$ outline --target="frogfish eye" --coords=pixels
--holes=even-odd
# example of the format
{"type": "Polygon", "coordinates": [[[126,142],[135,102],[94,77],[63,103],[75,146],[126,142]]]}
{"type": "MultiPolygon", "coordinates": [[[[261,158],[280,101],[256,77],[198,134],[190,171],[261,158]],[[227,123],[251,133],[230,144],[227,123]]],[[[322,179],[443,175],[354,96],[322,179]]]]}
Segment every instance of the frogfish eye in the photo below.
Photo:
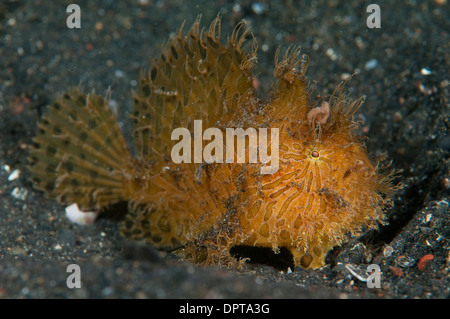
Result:
{"type": "Polygon", "coordinates": [[[312,150],[311,155],[313,158],[318,158],[319,156],[319,152],[315,151],[313,151],[312,150]]]}

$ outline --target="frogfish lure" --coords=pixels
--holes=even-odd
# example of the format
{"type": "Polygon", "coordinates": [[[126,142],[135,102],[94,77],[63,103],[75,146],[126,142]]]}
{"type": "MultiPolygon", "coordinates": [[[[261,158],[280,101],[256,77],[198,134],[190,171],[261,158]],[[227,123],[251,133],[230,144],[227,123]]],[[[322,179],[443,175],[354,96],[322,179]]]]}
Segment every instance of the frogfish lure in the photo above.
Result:
{"type": "MultiPolygon", "coordinates": [[[[207,30],[201,29],[198,18],[185,36],[181,30],[167,43],[160,56],[152,61],[148,72],[141,72],[138,92],[133,92],[134,108],[131,117],[134,125],[133,136],[137,152],[130,151],[106,99],[94,94],[85,95],[76,89],[61,95],[50,107],[39,123],[37,133],[30,147],[29,166],[33,185],[64,205],[77,204],[82,211],[99,211],[118,202],[128,202],[128,210],[121,224],[121,232],[125,237],[148,242],[161,249],[173,250],[185,259],[204,265],[213,264],[235,268],[243,263],[229,252],[234,246],[269,247],[276,253],[283,247],[291,252],[295,266],[314,269],[324,265],[327,253],[334,247],[361,233],[362,229],[373,229],[386,222],[385,211],[390,205],[394,187],[392,174],[381,172],[379,162],[370,160],[362,139],[353,133],[356,126],[352,116],[362,103],[362,98],[352,101],[342,93],[341,85],[326,102],[310,102],[311,90],[305,75],[308,59],[292,46],[283,57],[276,56],[274,73],[277,83],[270,102],[258,100],[253,83],[252,70],[255,64],[257,45],[255,39],[246,41],[250,33],[244,21],[238,24],[225,43],[220,40],[221,22],[218,16],[207,30]],[[170,137],[174,128],[186,128],[193,134],[195,120],[202,120],[203,129],[214,127],[225,133],[227,128],[258,128],[279,129],[278,170],[272,174],[261,174],[262,163],[245,162],[199,163],[173,162],[170,151],[177,142],[170,137]]],[[[248,157],[249,147],[247,142],[244,149],[248,157]]]]}

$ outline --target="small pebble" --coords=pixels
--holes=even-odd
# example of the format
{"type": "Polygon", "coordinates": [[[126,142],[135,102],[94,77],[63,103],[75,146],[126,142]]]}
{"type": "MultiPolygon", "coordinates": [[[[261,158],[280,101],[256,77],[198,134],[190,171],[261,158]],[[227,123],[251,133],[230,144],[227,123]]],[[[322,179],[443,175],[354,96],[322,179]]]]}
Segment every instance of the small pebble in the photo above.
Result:
{"type": "Polygon", "coordinates": [[[403,119],[402,114],[398,111],[396,111],[393,115],[392,119],[393,119],[394,122],[401,122],[403,119]]]}
{"type": "Polygon", "coordinates": [[[447,178],[443,178],[440,183],[441,188],[444,189],[449,189],[450,187],[450,178],[446,177],[447,178]]]}
{"type": "Polygon", "coordinates": [[[342,81],[343,80],[344,81],[350,78],[351,76],[351,74],[349,73],[344,72],[346,73],[342,73],[340,77],[342,81]]]}
{"type": "Polygon", "coordinates": [[[256,2],[257,3],[253,3],[251,7],[253,12],[258,15],[262,14],[265,10],[266,12],[266,6],[263,4],[256,2]]]}
{"type": "Polygon", "coordinates": [[[28,194],[28,190],[24,188],[15,187],[11,193],[11,197],[12,196],[17,199],[21,200],[25,200],[28,194]]]}
{"type": "Polygon", "coordinates": [[[9,26],[15,26],[16,24],[16,20],[15,18],[11,18],[7,20],[6,24],[9,26]]]}
{"type": "Polygon", "coordinates": [[[326,54],[330,59],[334,61],[337,60],[338,57],[334,49],[333,48],[329,48],[326,52],[326,54]]]}
{"type": "Polygon", "coordinates": [[[151,5],[151,1],[149,0],[138,0],[138,4],[142,6],[147,6],[151,5]]]}
{"type": "Polygon", "coordinates": [[[365,63],[365,70],[369,70],[367,71],[374,69],[377,65],[378,63],[377,59],[372,59],[370,60],[365,63]]]}
{"type": "Polygon", "coordinates": [[[117,69],[118,70],[115,70],[114,74],[116,78],[121,78],[125,76],[125,72],[121,70],[117,69]]]}
{"type": "Polygon", "coordinates": [[[238,3],[237,3],[233,5],[232,10],[234,12],[240,12],[241,10],[241,5],[238,3]]]}
{"type": "Polygon", "coordinates": [[[394,249],[390,246],[386,246],[383,252],[384,256],[384,257],[388,258],[387,257],[393,256],[392,255],[394,251],[394,249]]]}
{"type": "Polygon", "coordinates": [[[402,255],[397,258],[396,262],[400,267],[407,268],[411,267],[415,264],[415,260],[409,257],[402,255]]]}
{"type": "Polygon", "coordinates": [[[100,31],[103,30],[103,24],[101,22],[97,22],[95,25],[95,29],[96,31],[100,31]]]}
{"type": "Polygon", "coordinates": [[[20,175],[20,170],[18,169],[14,169],[16,170],[13,170],[11,174],[8,177],[8,181],[12,181],[18,179],[20,175]]]}
{"type": "Polygon", "coordinates": [[[434,256],[430,254],[425,254],[420,260],[418,264],[418,267],[419,271],[423,271],[425,268],[426,264],[430,261],[434,259],[434,256]]]}
{"type": "Polygon", "coordinates": [[[422,75],[428,75],[432,74],[431,70],[427,68],[422,68],[420,72],[421,72],[422,75]]]}
{"type": "Polygon", "coordinates": [[[104,297],[106,297],[110,296],[114,294],[114,290],[113,288],[108,286],[108,287],[103,288],[101,292],[104,297]]]}
{"type": "Polygon", "coordinates": [[[394,266],[389,266],[390,270],[392,271],[395,276],[399,277],[403,276],[404,272],[399,268],[394,266]]]}

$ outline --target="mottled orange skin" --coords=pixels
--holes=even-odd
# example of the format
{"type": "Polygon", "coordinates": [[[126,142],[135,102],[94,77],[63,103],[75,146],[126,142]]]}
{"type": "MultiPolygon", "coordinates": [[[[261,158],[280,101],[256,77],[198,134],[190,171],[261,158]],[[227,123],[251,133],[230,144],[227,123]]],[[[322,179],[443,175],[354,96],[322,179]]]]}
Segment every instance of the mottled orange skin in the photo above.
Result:
{"type": "Polygon", "coordinates": [[[121,201],[128,201],[128,210],[120,232],[126,237],[146,241],[158,247],[177,251],[183,258],[202,264],[217,264],[233,267],[241,265],[230,253],[231,248],[238,245],[272,248],[276,253],[282,246],[290,250],[296,266],[316,268],[324,265],[327,252],[364,228],[374,228],[385,222],[384,211],[390,204],[389,196],[394,188],[390,176],[379,173],[378,164],[369,159],[362,141],[352,133],[356,126],[351,118],[360,105],[362,100],[351,101],[342,96],[342,86],[326,103],[319,106],[311,104],[306,76],[307,58],[299,56],[298,49],[289,49],[283,59],[277,58],[274,75],[279,80],[272,100],[266,103],[257,99],[253,85],[252,68],[256,59],[256,41],[248,54],[241,48],[249,31],[242,31],[244,24],[238,25],[226,44],[220,43],[220,19],[215,19],[207,32],[199,30],[199,19],[185,37],[179,32],[167,45],[159,59],[153,59],[149,74],[141,74],[139,89],[134,95],[134,110],[132,116],[137,156],[132,156],[105,100],[93,94],[86,96],[77,90],[65,94],[52,105],[39,124],[38,132],[31,147],[30,168],[34,185],[65,205],[75,203],[83,210],[98,210],[121,201]],[[260,175],[261,164],[174,163],[169,154],[175,142],[171,138],[172,129],[185,126],[192,132],[193,120],[203,120],[203,129],[216,126],[224,132],[227,127],[278,128],[280,133],[280,169],[272,175],[260,175]]]}
{"type": "Polygon", "coordinates": [[[377,222],[384,220],[379,203],[378,186],[375,167],[368,158],[363,146],[350,134],[337,133],[317,138],[311,135],[293,137],[285,133],[280,136],[280,157],[284,160],[276,174],[262,176],[260,182],[261,186],[251,190],[247,202],[250,208],[241,217],[242,232],[249,236],[243,243],[247,245],[266,246],[276,250],[280,247],[287,247],[294,256],[296,265],[316,268],[323,265],[326,254],[329,250],[343,241],[346,233],[357,234],[362,227],[375,227],[377,222]],[[313,151],[320,156],[313,157],[313,151]]]}
{"type": "Polygon", "coordinates": [[[196,248],[188,249],[194,257],[201,247],[211,247],[204,254],[205,263],[214,263],[228,261],[227,255],[233,246],[240,245],[272,248],[277,253],[281,247],[289,249],[293,256],[295,265],[305,268],[317,268],[324,265],[326,254],[335,246],[344,242],[347,235],[355,236],[364,228],[374,228],[385,223],[384,210],[389,201],[380,194],[392,191],[389,177],[380,175],[377,168],[368,157],[363,141],[352,133],[356,126],[349,116],[359,107],[360,101],[352,102],[339,97],[332,101],[332,113],[329,121],[324,124],[311,123],[307,118],[311,108],[308,102],[309,98],[306,88],[306,79],[302,73],[292,73],[292,64],[285,74],[281,74],[276,98],[266,106],[264,114],[256,116],[254,120],[260,124],[269,122],[271,127],[280,128],[280,169],[272,175],[259,175],[257,170],[247,165],[245,182],[239,185],[246,191],[239,194],[234,206],[238,222],[233,220],[211,238],[205,239],[195,242],[196,248]]]}

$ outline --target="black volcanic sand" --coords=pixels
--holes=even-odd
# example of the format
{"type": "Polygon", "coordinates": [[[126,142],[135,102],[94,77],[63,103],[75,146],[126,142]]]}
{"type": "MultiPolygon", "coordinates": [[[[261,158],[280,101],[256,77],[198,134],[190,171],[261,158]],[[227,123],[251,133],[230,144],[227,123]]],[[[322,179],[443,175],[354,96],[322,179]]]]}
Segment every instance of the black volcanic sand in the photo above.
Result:
{"type": "Polygon", "coordinates": [[[450,137],[447,132],[449,124],[449,4],[442,0],[396,2],[377,1],[381,9],[381,29],[366,28],[366,7],[371,2],[324,0],[299,5],[294,1],[255,2],[242,0],[239,7],[232,2],[220,1],[141,0],[80,2],[82,29],[68,29],[65,24],[67,0],[64,5],[49,1],[4,0],[0,5],[0,296],[6,298],[257,298],[366,298],[448,298],[450,284],[449,159],[450,137]],[[104,95],[111,88],[111,104],[117,108],[118,117],[126,135],[130,133],[131,90],[135,89],[140,69],[148,66],[150,57],[159,55],[162,43],[186,21],[186,30],[201,13],[203,25],[208,26],[218,12],[222,13],[224,37],[242,17],[249,21],[259,45],[259,58],[256,72],[261,96],[268,96],[272,80],[274,54],[279,46],[299,45],[310,58],[308,76],[316,87],[315,94],[329,96],[340,82],[353,73],[359,73],[347,83],[346,90],[354,98],[364,95],[367,100],[356,115],[361,124],[358,133],[367,133],[367,149],[374,155],[386,151],[394,168],[403,170],[398,179],[405,187],[395,196],[395,205],[389,212],[390,224],[376,232],[368,232],[331,252],[327,259],[328,264],[320,270],[286,269],[290,260],[280,265],[262,251],[255,252],[265,264],[250,264],[240,271],[198,266],[178,260],[175,256],[143,245],[126,241],[119,235],[117,218],[102,218],[93,225],[81,226],[70,223],[65,216],[64,208],[32,188],[26,166],[28,148],[45,107],[61,93],[75,86],[104,95]],[[66,267],[73,262],[81,267],[82,289],[66,288],[66,267]],[[381,268],[381,288],[369,289],[364,281],[367,266],[373,263],[381,268]],[[355,276],[348,270],[347,263],[362,276],[355,276]],[[20,170],[20,178],[14,179],[13,170],[20,170]]]}

